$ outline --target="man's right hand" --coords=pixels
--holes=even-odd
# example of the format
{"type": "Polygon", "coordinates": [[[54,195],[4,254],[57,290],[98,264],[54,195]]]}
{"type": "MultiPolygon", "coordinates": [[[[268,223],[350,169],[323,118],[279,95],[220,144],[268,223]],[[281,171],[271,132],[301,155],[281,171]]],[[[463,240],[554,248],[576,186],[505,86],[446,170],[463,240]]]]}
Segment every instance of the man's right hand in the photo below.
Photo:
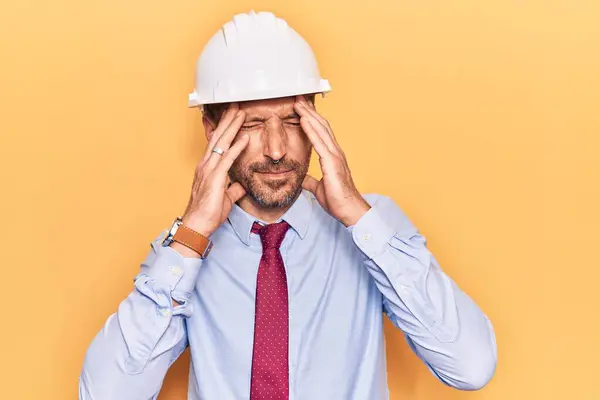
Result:
{"type": "Polygon", "coordinates": [[[249,143],[249,136],[245,134],[239,138],[233,146],[231,145],[245,119],[245,112],[239,109],[238,103],[232,103],[224,114],[210,139],[203,158],[198,164],[196,168],[191,194],[188,205],[182,219],[184,225],[206,237],[210,236],[226,219],[235,203],[245,195],[245,190],[238,182],[234,183],[229,186],[228,171],[236,159],[249,143]],[[222,156],[212,151],[217,146],[225,151],[222,156]]]}

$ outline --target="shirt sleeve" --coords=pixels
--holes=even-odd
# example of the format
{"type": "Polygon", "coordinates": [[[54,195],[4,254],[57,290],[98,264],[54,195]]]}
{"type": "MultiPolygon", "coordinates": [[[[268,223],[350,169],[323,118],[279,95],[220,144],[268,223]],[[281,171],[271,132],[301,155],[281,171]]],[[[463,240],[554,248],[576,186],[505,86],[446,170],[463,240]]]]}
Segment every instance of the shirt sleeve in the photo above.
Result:
{"type": "Polygon", "coordinates": [[[372,207],[354,226],[348,227],[354,242],[364,255],[364,262],[382,295],[383,309],[394,325],[403,331],[411,348],[426,364],[435,376],[448,385],[465,390],[476,390],[486,385],[495,372],[497,353],[495,335],[491,322],[470,297],[464,293],[450,277],[443,272],[438,263],[426,246],[426,241],[396,204],[389,198],[381,196],[365,197],[372,207]]]}
{"type": "Polygon", "coordinates": [[[170,247],[163,247],[161,243],[165,231],[151,243],[151,250],[141,266],[141,270],[134,279],[134,289],[120,304],[116,313],[110,316],[87,350],[79,382],[79,400],[138,400],[156,399],[167,371],[170,366],[188,346],[187,334],[185,321],[193,312],[189,300],[195,285],[198,273],[202,263],[201,259],[184,257],[170,247]],[[176,300],[181,304],[173,308],[172,299],[176,300]]]}

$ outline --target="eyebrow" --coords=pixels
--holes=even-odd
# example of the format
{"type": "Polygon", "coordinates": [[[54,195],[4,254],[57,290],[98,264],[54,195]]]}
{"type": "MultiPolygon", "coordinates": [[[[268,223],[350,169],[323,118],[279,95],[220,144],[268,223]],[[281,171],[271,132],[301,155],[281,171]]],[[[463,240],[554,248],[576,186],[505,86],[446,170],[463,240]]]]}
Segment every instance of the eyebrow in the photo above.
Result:
{"type": "MultiPolygon", "coordinates": [[[[245,121],[245,123],[256,122],[263,122],[267,120],[263,117],[254,115],[255,116],[250,115],[245,121]]],[[[282,120],[297,119],[301,118],[300,117],[297,113],[293,112],[283,117],[282,120]]]]}
{"type": "Polygon", "coordinates": [[[297,113],[293,112],[284,117],[282,119],[286,120],[289,119],[300,119],[300,117],[297,113]]]}
{"type": "Polygon", "coordinates": [[[265,118],[258,116],[249,116],[245,121],[245,123],[252,122],[264,122],[265,120],[265,118]]]}

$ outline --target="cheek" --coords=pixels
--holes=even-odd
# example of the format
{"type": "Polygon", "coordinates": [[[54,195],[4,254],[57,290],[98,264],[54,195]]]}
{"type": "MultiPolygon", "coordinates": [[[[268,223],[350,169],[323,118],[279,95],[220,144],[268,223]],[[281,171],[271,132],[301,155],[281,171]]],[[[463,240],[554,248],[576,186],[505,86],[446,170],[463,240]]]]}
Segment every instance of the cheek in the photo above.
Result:
{"type": "MultiPolygon", "coordinates": [[[[262,158],[262,146],[259,135],[255,133],[251,132],[245,132],[250,136],[250,140],[246,147],[236,159],[234,162],[234,166],[237,168],[244,167],[248,165],[253,162],[262,158]]],[[[234,144],[237,140],[237,136],[234,142],[234,144]]]]}
{"type": "Polygon", "coordinates": [[[250,139],[244,150],[242,152],[240,157],[241,157],[247,154],[254,154],[257,150],[261,148],[261,143],[260,134],[258,130],[253,130],[251,131],[243,132],[239,132],[232,144],[232,145],[236,143],[242,135],[247,134],[250,139]]]}
{"type": "Polygon", "coordinates": [[[293,156],[291,157],[299,161],[304,160],[310,156],[312,148],[312,145],[308,137],[301,131],[289,136],[288,149],[288,153],[293,156]]]}
{"type": "Polygon", "coordinates": [[[310,140],[304,131],[299,126],[298,129],[294,130],[293,133],[289,137],[293,139],[295,144],[298,146],[302,146],[306,148],[310,148],[312,144],[311,144],[310,140]]]}
{"type": "Polygon", "coordinates": [[[249,142],[245,149],[243,154],[246,154],[255,157],[258,155],[262,154],[263,144],[263,137],[262,133],[260,129],[257,129],[247,133],[250,138],[249,142]]]}

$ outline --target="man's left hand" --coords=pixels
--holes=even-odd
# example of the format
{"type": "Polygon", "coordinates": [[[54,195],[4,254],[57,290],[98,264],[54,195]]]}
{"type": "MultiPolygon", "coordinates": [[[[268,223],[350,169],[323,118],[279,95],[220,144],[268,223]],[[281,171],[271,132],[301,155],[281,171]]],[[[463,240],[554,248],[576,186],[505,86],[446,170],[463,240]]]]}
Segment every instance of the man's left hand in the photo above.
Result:
{"type": "Polygon", "coordinates": [[[313,193],[320,204],[327,212],[346,226],[354,225],[371,208],[364,199],[354,185],[348,164],[344,154],[337,142],[329,123],[322,116],[318,114],[313,104],[301,96],[297,96],[294,108],[301,118],[301,126],[311,142],[318,155],[323,177],[320,181],[307,174],[303,182],[303,188],[313,193]]]}

